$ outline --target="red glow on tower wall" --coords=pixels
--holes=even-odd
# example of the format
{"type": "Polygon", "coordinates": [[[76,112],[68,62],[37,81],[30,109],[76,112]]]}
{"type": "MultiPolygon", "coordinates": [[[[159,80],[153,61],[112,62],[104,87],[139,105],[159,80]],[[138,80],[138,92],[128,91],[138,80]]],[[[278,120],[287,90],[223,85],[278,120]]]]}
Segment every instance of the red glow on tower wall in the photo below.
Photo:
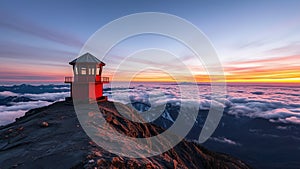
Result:
{"type": "Polygon", "coordinates": [[[109,78],[107,77],[102,77],[102,70],[104,65],[105,67],[105,64],[94,56],[88,53],[85,54],[70,62],[68,63],[73,66],[74,79],[73,77],[66,77],[65,79],[65,83],[70,83],[71,85],[71,98],[84,101],[85,100],[99,100],[97,101],[107,100],[107,96],[103,96],[103,84],[105,83],[109,83],[109,78]]]}

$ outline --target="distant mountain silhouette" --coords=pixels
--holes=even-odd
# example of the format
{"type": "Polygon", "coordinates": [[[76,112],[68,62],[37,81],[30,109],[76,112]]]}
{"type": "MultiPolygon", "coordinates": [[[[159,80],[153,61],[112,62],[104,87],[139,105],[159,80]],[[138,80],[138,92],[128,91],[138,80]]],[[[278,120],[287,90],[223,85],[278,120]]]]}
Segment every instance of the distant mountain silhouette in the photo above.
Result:
{"type": "MultiPolygon", "coordinates": [[[[23,117],[19,118],[15,122],[0,128],[0,169],[13,168],[54,168],[58,169],[73,168],[146,168],[223,168],[232,169],[245,168],[251,168],[242,161],[224,154],[212,152],[208,150],[196,143],[183,140],[176,146],[163,154],[147,158],[131,159],[114,155],[99,147],[85,134],[78,121],[72,104],[65,102],[57,102],[52,105],[28,111],[23,117]]],[[[122,132],[127,135],[132,135],[147,136],[156,134],[164,129],[153,124],[136,123],[123,118],[119,112],[115,109],[113,102],[102,102],[100,105],[101,112],[112,117],[106,119],[109,124],[118,131],[122,132]]],[[[124,148],[128,147],[125,143],[124,148]]]]}
{"type": "MultiPolygon", "coordinates": [[[[269,169],[279,169],[284,168],[297,169],[300,165],[299,158],[300,132],[300,125],[296,124],[282,123],[279,122],[275,123],[263,118],[255,118],[233,115],[228,113],[228,108],[225,108],[223,115],[218,127],[209,140],[206,141],[203,145],[211,150],[230,154],[241,159],[246,162],[254,168],[269,169]],[[281,159],[279,160],[273,160],[275,159],[281,159]]],[[[180,105],[169,102],[161,116],[152,123],[163,128],[168,128],[172,126],[178,115],[180,109],[180,105]]],[[[189,140],[198,140],[201,130],[202,129],[208,114],[208,110],[199,110],[198,116],[194,125],[186,137],[189,140]]],[[[130,104],[141,112],[144,112],[151,108],[148,104],[140,102],[135,102],[130,104]]],[[[187,121],[188,124],[191,121],[187,121]]]]}
{"type": "Polygon", "coordinates": [[[0,92],[6,91],[10,91],[11,92],[23,94],[26,93],[36,94],[47,93],[65,92],[69,92],[71,90],[67,87],[69,87],[69,85],[39,85],[37,86],[25,84],[20,84],[22,85],[4,86],[0,86],[0,92]]]}
{"type": "Polygon", "coordinates": [[[6,97],[2,99],[0,99],[0,105],[2,105],[9,106],[13,104],[11,103],[25,102],[34,101],[34,100],[27,97],[22,96],[18,97],[20,96],[10,96],[6,97]]]}

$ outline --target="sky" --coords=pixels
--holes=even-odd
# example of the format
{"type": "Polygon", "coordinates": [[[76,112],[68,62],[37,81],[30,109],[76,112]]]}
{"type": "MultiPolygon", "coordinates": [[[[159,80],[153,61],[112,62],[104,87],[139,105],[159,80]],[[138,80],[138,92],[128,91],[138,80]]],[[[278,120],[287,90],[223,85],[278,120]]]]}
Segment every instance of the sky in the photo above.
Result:
{"type": "MultiPolygon", "coordinates": [[[[106,24],[114,20],[127,15],[142,12],[161,12],[178,16],[192,23],[204,33],[213,45],[223,66],[227,82],[267,82],[300,83],[300,1],[267,1],[182,1],[160,0],[143,1],[139,0],[123,1],[108,0],[90,1],[67,0],[62,2],[57,0],[49,1],[28,0],[24,1],[8,0],[1,0],[0,5],[0,82],[63,82],[65,76],[72,76],[72,71],[68,62],[76,58],[85,43],[95,32],[106,24]]],[[[198,81],[207,81],[208,77],[204,67],[185,46],[171,38],[154,35],[142,35],[128,38],[116,45],[103,60],[106,64],[103,75],[111,77],[117,72],[116,67],[128,56],[140,50],[157,48],[166,50],[176,55],[176,59],[182,60],[183,65],[178,65],[166,56],[154,56],[150,60],[140,55],[123,65],[123,69],[119,70],[120,76],[114,80],[127,80],[126,71],[135,72],[138,68],[152,64],[151,68],[136,73],[134,80],[139,81],[170,81],[174,79],[167,70],[177,75],[183,81],[190,81],[189,75],[180,72],[185,66],[198,81]],[[161,70],[153,68],[153,64],[159,64],[165,69],[161,70]]]]}

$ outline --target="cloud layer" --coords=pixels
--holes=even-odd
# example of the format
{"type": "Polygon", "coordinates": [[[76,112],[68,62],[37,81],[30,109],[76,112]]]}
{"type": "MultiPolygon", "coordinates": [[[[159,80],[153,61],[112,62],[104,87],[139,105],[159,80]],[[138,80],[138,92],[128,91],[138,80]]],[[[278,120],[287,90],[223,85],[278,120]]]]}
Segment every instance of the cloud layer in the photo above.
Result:
{"type": "MultiPolygon", "coordinates": [[[[49,105],[53,103],[54,102],[64,100],[64,98],[69,96],[71,94],[68,92],[57,92],[51,93],[47,92],[38,94],[28,93],[17,93],[9,91],[3,91],[1,92],[0,93],[0,99],[5,99],[5,98],[10,96],[28,98],[34,101],[23,101],[15,102],[13,101],[9,103],[9,105],[4,104],[0,105],[0,125],[4,125],[12,122],[18,117],[23,116],[25,112],[32,109],[49,105]]],[[[55,90],[67,89],[67,87],[62,87],[58,85],[50,85],[48,86],[52,88],[55,90]]],[[[40,86],[34,86],[32,87],[40,88],[40,86]]],[[[50,89],[46,88],[45,91],[50,89]]]]}
{"type": "MultiPolygon", "coordinates": [[[[208,110],[213,102],[225,108],[227,113],[237,116],[247,116],[253,118],[263,118],[268,119],[272,122],[283,123],[289,123],[300,124],[300,98],[299,96],[300,88],[295,86],[278,86],[246,85],[242,86],[238,85],[231,85],[227,87],[228,91],[226,99],[222,98],[222,99],[211,100],[210,85],[199,85],[200,100],[195,99],[192,94],[181,98],[181,94],[178,86],[174,83],[173,85],[160,83],[132,83],[128,89],[121,83],[113,89],[110,89],[108,84],[103,94],[108,96],[109,100],[121,102],[127,104],[131,102],[142,102],[151,106],[155,106],[165,104],[169,102],[175,105],[191,105],[192,109],[195,105],[199,105],[199,109],[208,110]]],[[[69,92],[57,92],[51,93],[47,92],[38,94],[28,93],[21,94],[8,91],[2,91],[0,94],[0,98],[4,98],[10,96],[21,96],[29,98],[35,101],[11,103],[8,107],[4,105],[0,106],[0,125],[12,122],[15,118],[20,116],[30,109],[43,106],[48,105],[56,101],[62,100],[69,95],[69,92]]],[[[52,85],[53,89],[56,90],[61,89],[61,86],[52,85]]],[[[189,84],[183,84],[188,87],[189,84]]],[[[67,87],[62,88],[67,89],[67,87]]],[[[190,91],[191,93],[195,91],[190,91]]]]}
{"type": "MultiPolygon", "coordinates": [[[[300,101],[299,94],[300,88],[295,86],[273,86],[245,85],[229,85],[228,90],[227,99],[213,100],[217,104],[221,104],[223,107],[228,109],[228,113],[237,116],[247,116],[253,118],[263,118],[268,119],[272,122],[293,123],[300,124],[300,101]]],[[[191,97],[185,98],[181,98],[178,85],[166,85],[155,83],[146,83],[142,85],[137,83],[133,83],[130,89],[120,87],[116,90],[108,91],[106,93],[111,100],[127,103],[125,97],[130,97],[132,102],[142,102],[153,105],[166,104],[164,103],[171,102],[178,104],[183,102],[187,102],[190,104],[199,104],[199,108],[202,109],[208,110],[212,102],[211,98],[210,87],[209,85],[199,85],[200,96],[200,100],[196,100],[191,97]]]]}

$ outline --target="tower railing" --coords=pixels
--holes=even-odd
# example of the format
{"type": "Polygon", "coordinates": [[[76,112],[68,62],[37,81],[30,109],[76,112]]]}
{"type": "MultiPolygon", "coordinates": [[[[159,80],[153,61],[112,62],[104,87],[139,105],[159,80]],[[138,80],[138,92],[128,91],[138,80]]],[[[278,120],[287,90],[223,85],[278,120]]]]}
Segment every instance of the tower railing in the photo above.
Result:
{"type": "Polygon", "coordinates": [[[65,77],[65,83],[72,83],[73,81],[73,77],[65,77]]]}
{"type": "MultiPolygon", "coordinates": [[[[94,82],[109,83],[109,77],[93,78],[96,76],[89,77],[91,76],[77,76],[79,77],[75,77],[75,81],[80,82],[80,81],[85,82],[93,82],[94,79],[96,81],[94,82]]],[[[72,77],[65,77],[65,83],[72,83],[74,82],[74,78],[72,77]]]]}
{"type": "Polygon", "coordinates": [[[101,82],[105,83],[109,83],[109,77],[101,77],[101,82]]]}

